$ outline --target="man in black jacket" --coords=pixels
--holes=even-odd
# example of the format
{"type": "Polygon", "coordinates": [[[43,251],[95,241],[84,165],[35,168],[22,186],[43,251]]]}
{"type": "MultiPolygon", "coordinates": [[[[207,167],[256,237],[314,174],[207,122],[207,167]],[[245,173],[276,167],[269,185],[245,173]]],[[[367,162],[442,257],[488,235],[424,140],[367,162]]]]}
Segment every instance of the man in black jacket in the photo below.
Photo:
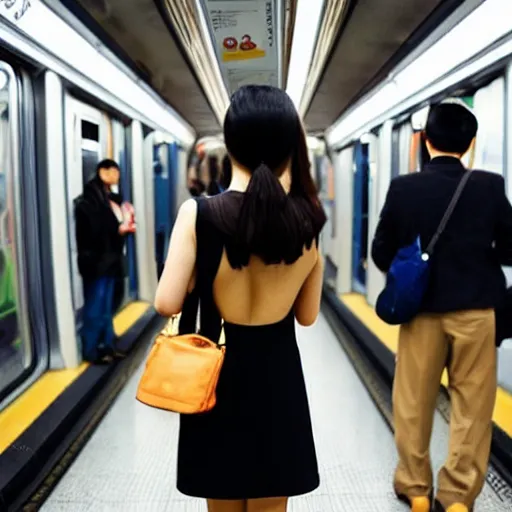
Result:
{"type": "MultiPolygon", "coordinates": [[[[436,510],[464,512],[471,509],[483,486],[487,469],[492,432],[492,417],[496,393],[495,308],[499,306],[505,293],[505,278],[500,265],[512,265],[512,207],[506,197],[504,179],[499,175],[482,171],[471,171],[471,175],[451,218],[431,257],[429,283],[420,314],[412,322],[401,326],[393,395],[395,434],[399,458],[394,484],[397,495],[409,503],[415,512],[428,512],[433,491],[433,480],[429,451],[434,412],[442,373],[447,368],[452,408],[449,458],[439,473],[436,510]]],[[[467,172],[460,160],[470,147],[477,133],[477,119],[464,105],[445,103],[431,108],[424,136],[432,160],[421,172],[396,178],[391,183],[373,243],[372,256],[378,269],[387,272],[398,249],[412,243],[418,235],[425,249],[434,234],[462,176],[467,172]]]]}

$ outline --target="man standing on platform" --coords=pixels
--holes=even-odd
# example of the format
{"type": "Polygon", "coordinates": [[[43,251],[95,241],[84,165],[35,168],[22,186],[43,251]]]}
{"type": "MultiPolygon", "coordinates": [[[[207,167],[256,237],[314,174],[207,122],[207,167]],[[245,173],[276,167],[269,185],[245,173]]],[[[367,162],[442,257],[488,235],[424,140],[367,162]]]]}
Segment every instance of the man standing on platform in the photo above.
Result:
{"type": "Polygon", "coordinates": [[[424,135],[431,160],[421,172],[396,178],[391,183],[373,243],[372,256],[378,268],[387,273],[398,250],[413,243],[419,237],[423,251],[434,235],[462,177],[471,172],[469,179],[430,259],[429,281],[420,312],[412,321],[400,327],[398,355],[393,393],[395,436],[399,457],[394,484],[398,497],[408,503],[414,512],[429,512],[434,493],[429,448],[437,396],[443,370],[447,368],[452,408],[449,455],[439,474],[435,506],[435,512],[470,512],[484,484],[489,458],[492,433],[492,417],[497,388],[495,332],[495,310],[503,300],[506,284],[501,265],[512,265],[512,207],[506,196],[504,179],[499,174],[467,170],[460,161],[476,137],[478,124],[474,115],[465,106],[454,103],[443,103],[431,108],[424,135]]]}

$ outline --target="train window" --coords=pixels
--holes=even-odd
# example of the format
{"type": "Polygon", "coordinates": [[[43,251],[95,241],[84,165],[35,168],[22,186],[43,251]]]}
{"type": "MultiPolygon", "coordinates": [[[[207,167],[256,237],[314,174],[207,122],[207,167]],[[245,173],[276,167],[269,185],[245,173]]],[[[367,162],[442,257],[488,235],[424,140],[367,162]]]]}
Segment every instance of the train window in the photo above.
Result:
{"type": "Polygon", "coordinates": [[[99,125],[85,120],[81,120],[81,142],[82,164],[82,171],[83,183],[84,185],[93,178],[96,172],[96,167],[100,160],[100,155],[101,149],[99,131],[99,125]]]}
{"type": "Polygon", "coordinates": [[[391,177],[393,178],[398,176],[400,171],[399,166],[400,157],[399,156],[400,152],[399,141],[399,127],[394,127],[392,133],[392,142],[391,161],[392,159],[391,168],[391,177]]]}
{"type": "Polygon", "coordinates": [[[368,253],[368,212],[369,190],[369,143],[358,142],[354,147],[354,173],[353,182],[354,186],[353,205],[353,231],[352,262],[353,290],[359,293],[365,293],[366,289],[366,274],[368,253]]]}
{"type": "Polygon", "coordinates": [[[474,94],[473,103],[474,112],[478,120],[479,126],[476,142],[473,167],[479,169],[483,169],[503,175],[504,161],[505,127],[505,82],[503,77],[499,77],[487,86],[480,89],[474,94]]]}
{"type": "Polygon", "coordinates": [[[23,268],[19,268],[17,259],[22,251],[16,233],[16,226],[20,220],[18,210],[20,206],[17,197],[18,165],[19,151],[17,151],[18,137],[16,130],[17,102],[17,84],[12,72],[0,63],[0,399],[4,397],[30,367],[33,361],[34,351],[27,332],[22,329],[24,320],[23,307],[19,294],[19,280],[23,274],[23,268]]]}
{"type": "Polygon", "coordinates": [[[410,159],[410,147],[413,131],[409,120],[394,127],[392,135],[392,178],[397,176],[409,173],[410,159]]]}

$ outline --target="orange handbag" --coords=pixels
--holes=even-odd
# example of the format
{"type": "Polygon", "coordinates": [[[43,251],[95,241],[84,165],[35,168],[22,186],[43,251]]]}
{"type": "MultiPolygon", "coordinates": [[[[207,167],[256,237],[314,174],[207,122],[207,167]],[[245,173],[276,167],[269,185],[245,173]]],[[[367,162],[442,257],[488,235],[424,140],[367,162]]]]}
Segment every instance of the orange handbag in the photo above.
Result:
{"type": "Polygon", "coordinates": [[[225,356],[225,346],[221,346],[198,334],[176,335],[173,330],[177,317],[173,317],[156,338],[147,360],[145,370],[139,383],[136,398],[147,405],[183,414],[194,414],[207,412],[216,405],[216,387],[225,356]]]}

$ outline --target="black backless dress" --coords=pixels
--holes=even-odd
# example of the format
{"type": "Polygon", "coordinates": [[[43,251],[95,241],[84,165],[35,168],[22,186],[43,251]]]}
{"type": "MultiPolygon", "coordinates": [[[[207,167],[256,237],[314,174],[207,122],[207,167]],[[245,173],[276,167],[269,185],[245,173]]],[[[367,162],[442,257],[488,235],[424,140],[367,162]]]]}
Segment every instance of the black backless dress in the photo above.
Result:
{"type": "MultiPolygon", "coordinates": [[[[212,411],[199,415],[181,415],[178,453],[177,486],[179,491],[189,496],[221,500],[295,496],[307,493],[319,486],[319,475],[308,402],[300,357],[296,341],[294,315],[292,311],[283,320],[275,324],[260,326],[244,326],[225,323],[226,357],[217,388],[217,403],[212,411]]],[[[221,328],[221,320],[213,299],[212,285],[241,200],[242,195],[235,192],[226,192],[213,198],[198,200],[197,241],[197,287],[186,299],[180,323],[180,333],[195,332],[197,303],[200,296],[200,332],[211,340],[218,341],[221,328]]]]}

